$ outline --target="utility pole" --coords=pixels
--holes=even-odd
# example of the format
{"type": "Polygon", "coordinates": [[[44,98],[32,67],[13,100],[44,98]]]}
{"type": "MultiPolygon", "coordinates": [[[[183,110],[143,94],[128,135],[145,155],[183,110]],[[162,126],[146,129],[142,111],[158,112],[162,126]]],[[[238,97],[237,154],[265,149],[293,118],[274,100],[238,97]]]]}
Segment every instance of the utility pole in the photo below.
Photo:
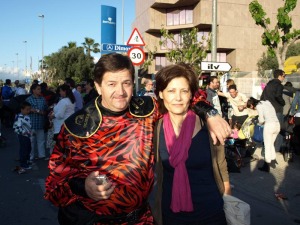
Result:
{"type": "Polygon", "coordinates": [[[43,68],[44,52],[44,15],[42,14],[37,17],[43,18],[42,19],[42,54],[41,69],[41,74],[42,82],[44,82],[43,68]]]}
{"type": "MultiPolygon", "coordinates": [[[[211,50],[212,62],[217,62],[217,0],[212,0],[212,46],[211,50]]],[[[211,72],[211,75],[214,76],[216,75],[216,72],[211,72]]]]}
{"type": "Polygon", "coordinates": [[[23,41],[24,44],[25,42],[25,75],[27,75],[27,41],[23,41]]]}

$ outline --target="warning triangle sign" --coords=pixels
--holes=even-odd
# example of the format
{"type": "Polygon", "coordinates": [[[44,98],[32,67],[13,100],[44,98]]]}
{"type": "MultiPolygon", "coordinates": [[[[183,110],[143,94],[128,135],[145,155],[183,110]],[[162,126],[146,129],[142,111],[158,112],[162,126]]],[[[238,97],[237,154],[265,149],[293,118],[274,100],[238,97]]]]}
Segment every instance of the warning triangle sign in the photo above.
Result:
{"type": "Polygon", "coordinates": [[[127,42],[127,45],[132,46],[145,46],[145,44],[142,38],[142,37],[137,29],[138,28],[134,28],[133,32],[131,33],[130,37],[127,42]]]}

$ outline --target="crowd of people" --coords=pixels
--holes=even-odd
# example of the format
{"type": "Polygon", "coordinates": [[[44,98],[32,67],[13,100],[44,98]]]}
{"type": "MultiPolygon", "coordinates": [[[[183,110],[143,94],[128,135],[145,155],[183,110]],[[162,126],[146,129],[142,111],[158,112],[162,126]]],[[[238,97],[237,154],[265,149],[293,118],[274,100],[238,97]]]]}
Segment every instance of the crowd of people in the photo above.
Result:
{"type": "Polygon", "coordinates": [[[1,119],[17,133],[20,145],[19,157],[21,174],[31,169],[31,165],[36,158],[49,160],[49,175],[46,180],[44,197],[58,207],[58,220],[61,225],[82,224],[144,224],[185,225],[190,224],[227,225],[222,195],[231,195],[231,188],[224,148],[225,140],[229,137],[238,138],[240,129],[249,116],[257,116],[259,124],[264,125],[264,165],[259,169],[267,173],[276,161],[276,151],[280,151],[280,126],[283,119],[284,95],[288,95],[290,107],[285,115],[295,116],[294,132],[299,142],[300,110],[300,91],[288,85],[281,85],[286,76],[282,70],[275,70],[274,77],[264,89],[260,100],[245,95],[239,92],[237,86],[232,79],[227,80],[227,92],[221,92],[218,77],[211,76],[206,90],[199,89],[197,75],[191,67],[182,63],[166,66],[157,73],[154,80],[147,78],[142,79],[143,89],[134,95],[134,67],[129,57],[114,52],[101,57],[95,66],[93,79],[87,80],[84,87],[68,77],[54,92],[46,83],[33,83],[28,92],[11,88],[11,81],[7,79],[1,93],[3,105],[1,109],[11,111],[9,102],[18,95],[25,96],[14,118],[5,117],[1,119]]]}

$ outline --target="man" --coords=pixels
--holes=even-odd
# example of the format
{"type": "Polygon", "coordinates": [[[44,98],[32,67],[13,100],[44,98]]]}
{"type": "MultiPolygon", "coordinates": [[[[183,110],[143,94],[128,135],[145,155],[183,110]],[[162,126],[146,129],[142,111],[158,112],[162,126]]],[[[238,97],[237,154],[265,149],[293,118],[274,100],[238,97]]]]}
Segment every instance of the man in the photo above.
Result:
{"type": "Polygon", "coordinates": [[[237,121],[239,124],[243,124],[244,122],[248,117],[247,103],[248,99],[245,95],[237,91],[237,88],[235,84],[228,86],[228,91],[230,92],[226,93],[218,92],[218,94],[227,98],[231,105],[233,109],[233,114],[230,123],[232,127],[237,121]]]}
{"type": "Polygon", "coordinates": [[[99,96],[98,92],[96,91],[94,81],[92,79],[88,79],[86,82],[85,88],[86,92],[86,94],[83,98],[84,104],[85,105],[90,102],[90,101],[95,99],[95,98],[99,96]]]}
{"type": "MultiPolygon", "coordinates": [[[[134,75],[134,67],[129,57],[114,53],[102,56],[95,67],[94,74],[95,86],[100,96],[93,104],[89,104],[68,118],[61,130],[49,162],[50,174],[46,180],[46,189],[45,198],[59,207],[58,218],[60,225],[73,224],[154,224],[150,209],[147,203],[147,199],[152,188],[154,179],[153,168],[154,164],[153,143],[154,126],[159,116],[156,102],[151,97],[133,97],[134,75]],[[100,176],[106,175],[106,179],[100,181],[100,176]]],[[[208,119],[208,126],[217,131],[223,130],[222,134],[217,134],[220,141],[228,135],[228,126],[218,126],[226,123],[219,115],[208,119]]],[[[211,111],[207,110],[208,115],[209,117],[211,111]]]]}
{"type": "Polygon", "coordinates": [[[153,81],[152,79],[144,77],[143,79],[142,77],[142,82],[140,82],[144,85],[144,89],[143,87],[138,93],[137,92],[138,96],[147,96],[156,97],[153,91],[153,85],[154,87],[153,81]]]}
{"type": "MultiPolygon", "coordinates": [[[[283,122],[283,110],[285,103],[285,102],[283,98],[283,90],[284,88],[282,84],[286,76],[283,70],[278,69],[273,72],[274,79],[273,79],[267,83],[266,87],[265,87],[261,96],[261,100],[267,101],[266,100],[270,101],[274,108],[275,108],[276,114],[277,117],[281,125],[283,122]]],[[[278,134],[276,139],[275,142],[275,149],[277,152],[280,151],[280,148],[283,142],[283,138],[281,134],[278,134]]]]}
{"type": "Polygon", "coordinates": [[[83,99],[81,95],[77,90],[76,88],[75,81],[71,78],[66,78],[65,80],[65,84],[69,85],[74,95],[75,99],[75,112],[81,109],[82,109],[83,105],[83,99]]]}
{"type": "Polygon", "coordinates": [[[14,93],[11,87],[11,80],[6,78],[4,86],[2,88],[1,93],[3,105],[2,114],[1,116],[3,120],[4,125],[6,125],[6,127],[12,127],[13,122],[14,114],[10,107],[10,102],[14,95],[14,93]]]}
{"type": "Polygon", "coordinates": [[[45,116],[47,108],[47,106],[46,102],[44,98],[41,94],[41,88],[39,84],[32,84],[31,89],[32,93],[33,94],[26,99],[26,100],[31,106],[31,112],[29,115],[31,122],[32,128],[31,145],[32,149],[31,152],[30,159],[32,162],[35,156],[35,152],[36,148],[38,151],[37,158],[40,159],[45,159],[45,135],[44,130],[45,120],[45,116]]]}
{"type": "Polygon", "coordinates": [[[208,88],[206,90],[207,96],[206,100],[211,103],[211,104],[214,108],[218,110],[218,113],[222,116],[221,104],[220,103],[219,97],[217,92],[219,87],[219,82],[217,77],[215,76],[210,76],[209,81],[208,88]]]}

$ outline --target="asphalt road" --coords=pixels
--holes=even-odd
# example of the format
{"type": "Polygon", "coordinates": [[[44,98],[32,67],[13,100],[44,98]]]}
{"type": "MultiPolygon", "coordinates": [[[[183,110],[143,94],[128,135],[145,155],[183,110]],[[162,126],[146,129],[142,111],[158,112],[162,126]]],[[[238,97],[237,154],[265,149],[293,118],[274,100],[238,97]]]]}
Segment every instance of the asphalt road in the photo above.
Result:
{"type": "MultiPolygon", "coordinates": [[[[233,189],[233,195],[249,203],[251,207],[251,224],[256,225],[263,225],[267,224],[278,225],[293,225],[300,224],[300,156],[297,155],[293,163],[287,163],[283,161],[282,156],[278,153],[277,158],[278,164],[275,169],[271,169],[271,173],[265,173],[256,169],[263,163],[262,159],[250,162],[249,159],[245,159],[245,164],[240,173],[231,173],[230,178],[233,189]],[[274,195],[275,191],[285,194],[288,200],[277,200],[274,195]]],[[[14,159],[18,158],[18,141],[16,136],[11,129],[2,128],[2,135],[7,138],[7,142],[6,147],[0,147],[0,225],[58,225],[57,218],[57,208],[43,198],[44,188],[44,180],[48,173],[47,165],[47,161],[41,160],[37,161],[32,170],[25,174],[20,175],[12,170],[19,163],[14,159]]],[[[256,154],[260,154],[258,148],[256,154]]]]}

